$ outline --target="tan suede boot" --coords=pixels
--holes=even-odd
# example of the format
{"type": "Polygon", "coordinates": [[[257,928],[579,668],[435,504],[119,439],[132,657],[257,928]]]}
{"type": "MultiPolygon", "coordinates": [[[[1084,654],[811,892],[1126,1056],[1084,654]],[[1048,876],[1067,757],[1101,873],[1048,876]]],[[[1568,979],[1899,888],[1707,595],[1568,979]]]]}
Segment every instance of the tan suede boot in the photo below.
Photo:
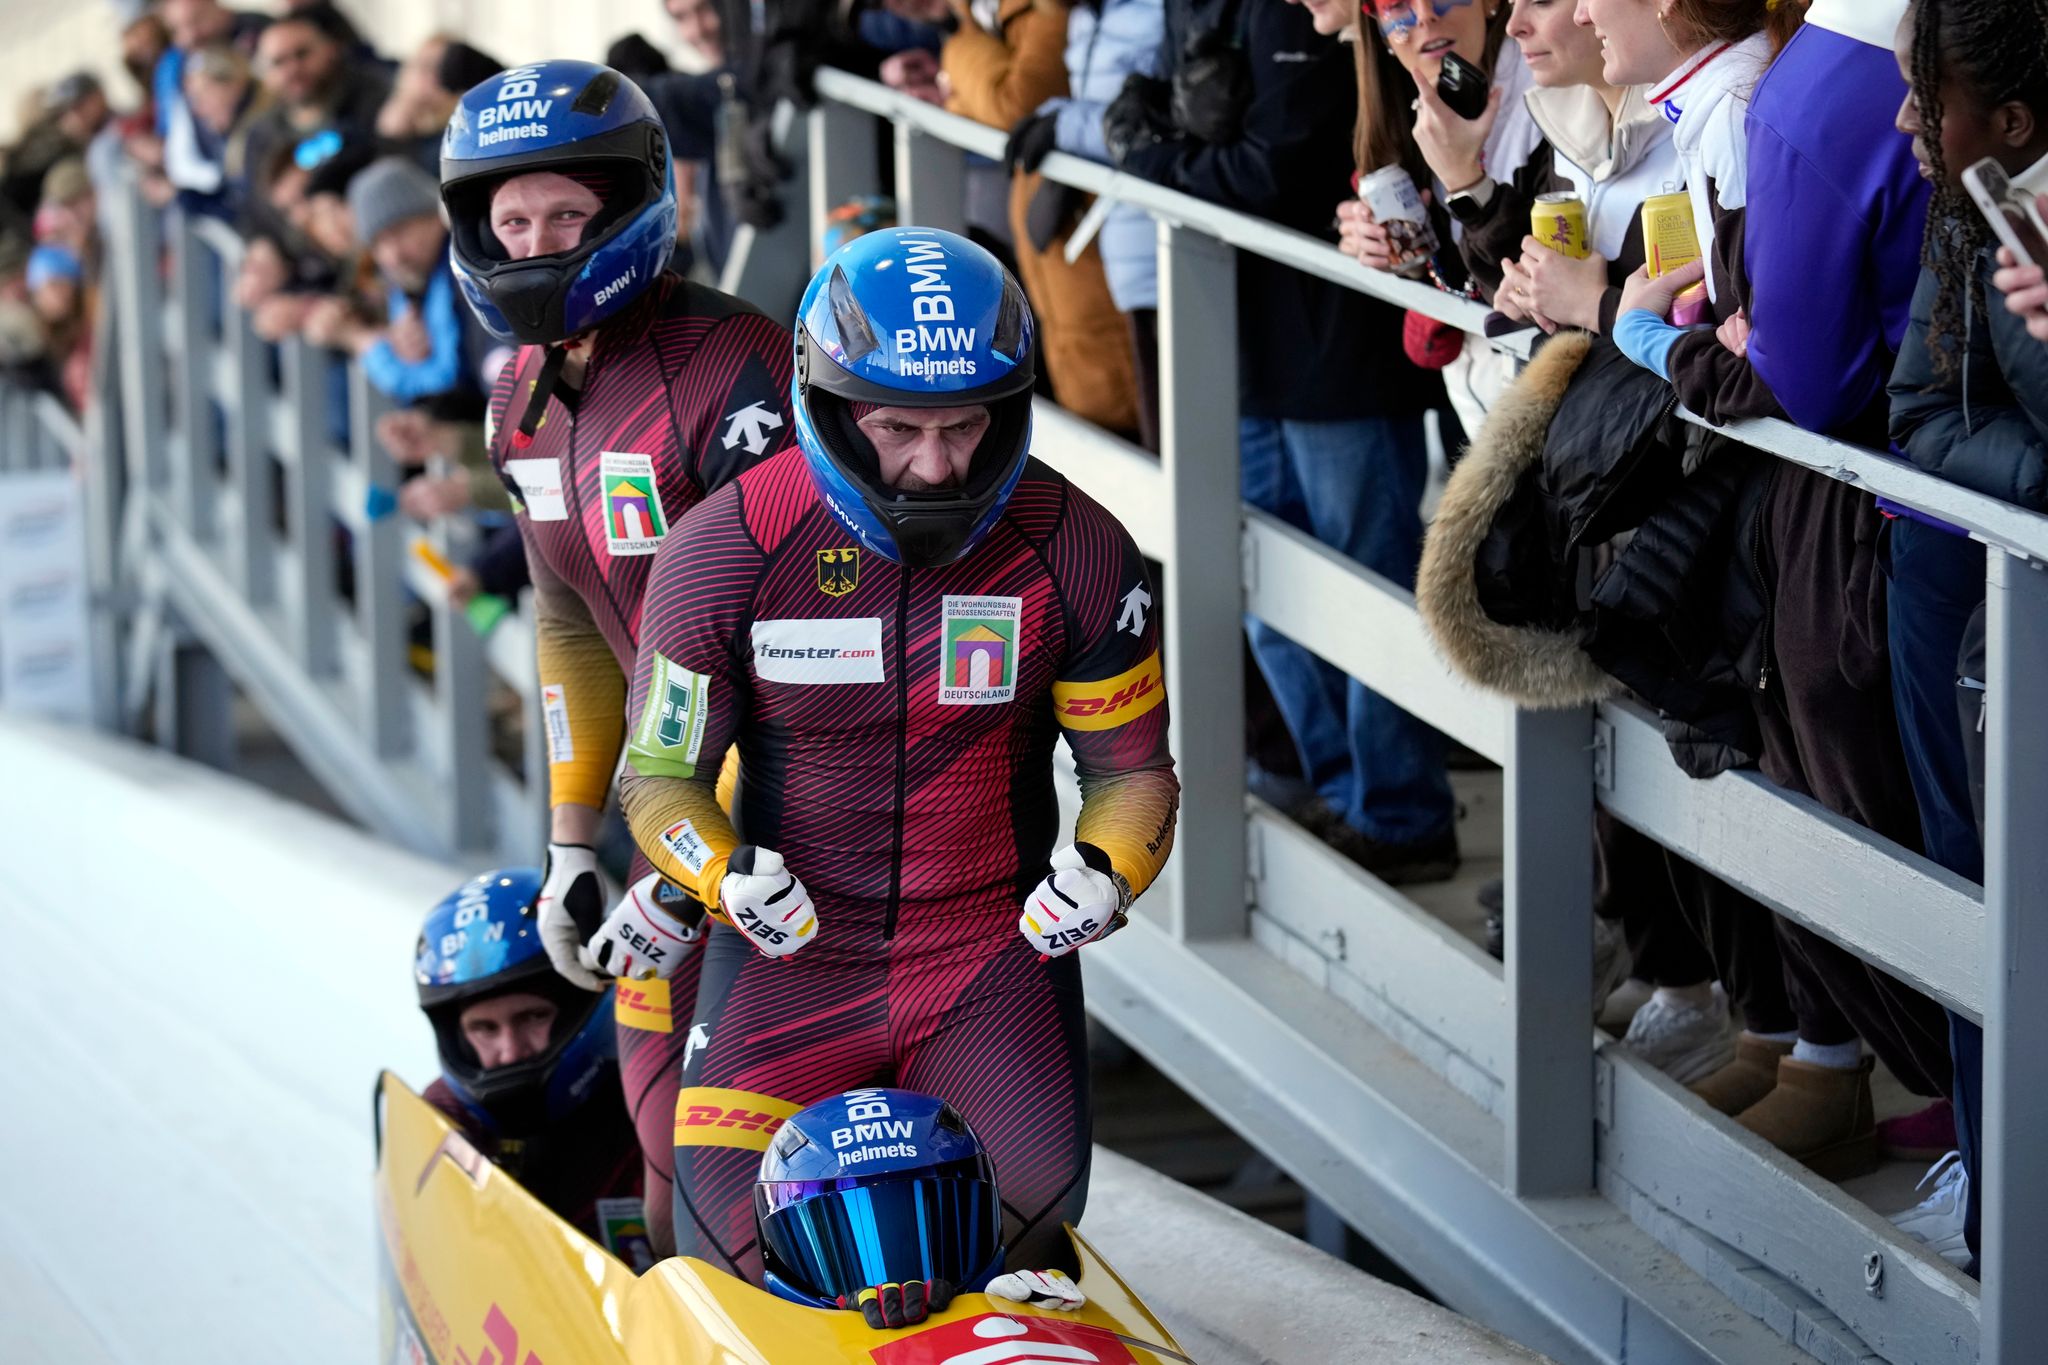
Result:
{"type": "Polygon", "coordinates": [[[1768,1040],[1744,1032],[1737,1037],[1735,1059],[1688,1088],[1716,1111],[1726,1115],[1739,1115],[1765,1097],[1778,1083],[1778,1063],[1792,1052],[1793,1043],[1768,1040]]]}
{"type": "Polygon", "coordinates": [[[1839,1181],[1872,1171],[1878,1164],[1874,1111],[1869,1079],[1875,1060],[1867,1056],[1853,1069],[1819,1067],[1786,1055],[1778,1061],[1776,1088],[1739,1114],[1735,1121],[1827,1179],[1839,1181]]]}

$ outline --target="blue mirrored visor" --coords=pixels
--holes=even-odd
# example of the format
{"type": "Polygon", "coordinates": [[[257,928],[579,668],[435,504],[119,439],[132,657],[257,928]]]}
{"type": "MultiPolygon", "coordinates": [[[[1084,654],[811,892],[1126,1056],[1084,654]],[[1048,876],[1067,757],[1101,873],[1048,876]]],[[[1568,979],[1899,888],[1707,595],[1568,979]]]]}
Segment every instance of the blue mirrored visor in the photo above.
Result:
{"type": "Polygon", "coordinates": [[[757,1187],[757,1209],[764,1238],[791,1280],[826,1300],[852,1295],[862,1288],[898,1281],[942,1279],[960,1287],[987,1270],[1000,1245],[1000,1210],[994,1186],[983,1180],[922,1175],[863,1184],[844,1179],[765,1183],[757,1187]]]}

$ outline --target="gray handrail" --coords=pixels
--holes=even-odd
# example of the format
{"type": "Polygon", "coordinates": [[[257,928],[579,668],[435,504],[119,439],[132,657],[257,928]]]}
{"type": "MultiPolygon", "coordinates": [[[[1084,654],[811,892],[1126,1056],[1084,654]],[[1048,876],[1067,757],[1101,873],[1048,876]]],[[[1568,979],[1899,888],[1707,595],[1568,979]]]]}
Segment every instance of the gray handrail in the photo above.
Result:
{"type": "MultiPolygon", "coordinates": [[[[1160,220],[1192,228],[1231,245],[1437,319],[1477,336],[1488,309],[1430,286],[1359,265],[1327,242],[1064,153],[1053,153],[1043,162],[1041,173],[1054,181],[1145,209],[1160,220]]],[[[1750,419],[1715,428],[1751,446],[1845,482],[1857,483],[1880,495],[1963,528],[1988,543],[2033,560],[2048,563],[2048,517],[1924,473],[1897,457],[1822,437],[1777,419],[1750,419]]],[[[1000,158],[1006,141],[1004,133],[871,81],[830,69],[818,72],[816,89],[822,97],[873,113],[984,157],[1000,158]]],[[[1526,330],[1486,341],[1498,349],[1526,358],[1535,336],[1526,330]]],[[[1684,415],[1703,426],[1713,425],[1689,413],[1684,415]]]]}

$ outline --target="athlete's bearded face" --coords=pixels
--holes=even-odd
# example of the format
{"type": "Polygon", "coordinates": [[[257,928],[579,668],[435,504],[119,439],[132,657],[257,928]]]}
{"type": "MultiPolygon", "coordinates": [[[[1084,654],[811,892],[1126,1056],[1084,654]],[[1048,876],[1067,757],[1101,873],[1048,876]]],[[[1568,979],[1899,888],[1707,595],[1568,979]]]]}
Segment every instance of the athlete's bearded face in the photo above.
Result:
{"type": "Polygon", "coordinates": [[[551,172],[535,172],[510,178],[496,188],[490,201],[490,228],[512,261],[562,253],[578,246],[587,227],[603,206],[598,194],[566,176],[551,172]]]}
{"type": "Polygon", "coordinates": [[[459,1023],[462,1033],[486,1070],[505,1067],[538,1055],[547,1048],[558,1012],[556,1004],[532,992],[513,992],[471,1004],[461,1012],[459,1023]]]}
{"type": "Polygon", "coordinates": [[[881,478],[886,485],[903,493],[958,487],[965,482],[973,454],[991,422],[986,407],[977,405],[947,408],[883,407],[858,420],[858,425],[877,451],[881,478]]]}

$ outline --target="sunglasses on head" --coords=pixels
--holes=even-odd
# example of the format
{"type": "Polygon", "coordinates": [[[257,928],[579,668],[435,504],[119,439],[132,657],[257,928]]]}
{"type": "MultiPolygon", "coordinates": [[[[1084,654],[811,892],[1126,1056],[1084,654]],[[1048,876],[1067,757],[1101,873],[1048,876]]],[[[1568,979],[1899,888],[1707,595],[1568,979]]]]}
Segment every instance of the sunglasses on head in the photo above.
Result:
{"type": "Polygon", "coordinates": [[[1440,18],[1455,10],[1469,6],[1474,0],[1361,0],[1361,12],[1376,22],[1384,38],[1390,42],[1407,42],[1421,21],[1420,11],[1426,8],[1436,17],[1440,18]]]}

